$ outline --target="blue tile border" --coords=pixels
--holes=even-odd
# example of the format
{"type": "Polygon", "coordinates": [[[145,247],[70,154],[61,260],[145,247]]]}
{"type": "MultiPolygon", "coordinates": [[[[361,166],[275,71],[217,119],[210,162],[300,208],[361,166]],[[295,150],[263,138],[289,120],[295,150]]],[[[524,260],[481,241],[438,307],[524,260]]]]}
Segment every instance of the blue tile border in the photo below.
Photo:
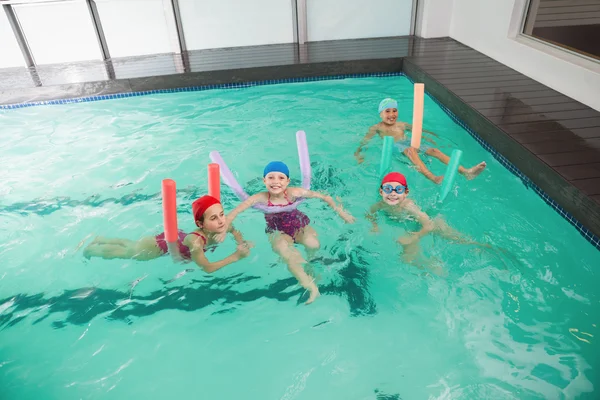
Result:
{"type": "Polygon", "coordinates": [[[219,89],[233,89],[276,84],[320,81],[327,80],[340,80],[350,78],[381,77],[405,76],[404,72],[390,72],[388,73],[374,73],[354,74],[293,78],[282,79],[278,80],[256,81],[240,83],[235,83],[195,86],[170,89],[164,89],[103,95],[77,98],[30,102],[16,104],[0,105],[0,110],[25,108],[34,106],[79,103],[140,96],[155,94],[172,93],[201,91],[219,89]]]}
{"type": "MultiPolygon", "coordinates": [[[[0,105],[0,110],[16,109],[35,106],[77,103],[97,101],[121,98],[125,98],[155,94],[201,91],[219,89],[233,89],[276,84],[336,80],[351,78],[382,77],[393,77],[404,76],[414,84],[413,80],[402,72],[390,72],[386,73],[371,73],[308,77],[238,83],[234,83],[198,86],[169,89],[164,89],[136,92],[123,93],[75,98],[43,101],[4,105],[0,105]]],[[[456,123],[468,132],[477,142],[514,175],[521,179],[525,186],[532,189],[550,206],[577,229],[583,237],[595,247],[600,250],[600,238],[583,226],[577,219],[567,212],[507,159],[484,140],[451,111],[427,91],[427,95],[456,123]]]]}
{"type": "MultiPolygon", "coordinates": [[[[451,111],[433,96],[429,92],[425,91],[429,98],[433,100],[452,120],[464,129],[487,151],[506,168],[516,176],[521,179],[523,183],[528,189],[532,189],[550,206],[579,231],[582,236],[596,248],[600,250],[600,238],[581,224],[578,220],[565,210],[532,181],[507,159],[484,140],[458,117],[451,111]]],[[[415,82],[409,76],[405,76],[414,84],[415,82]]]]}

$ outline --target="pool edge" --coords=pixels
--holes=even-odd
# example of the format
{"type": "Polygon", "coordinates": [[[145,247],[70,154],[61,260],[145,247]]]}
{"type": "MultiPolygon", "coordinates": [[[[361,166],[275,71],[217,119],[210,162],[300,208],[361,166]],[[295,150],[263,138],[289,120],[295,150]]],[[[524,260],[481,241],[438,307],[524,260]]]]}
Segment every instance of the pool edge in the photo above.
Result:
{"type": "Polygon", "coordinates": [[[406,75],[402,72],[383,72],[379,73],[367,73],[315,76],[311,77],[289,78],[261,81],[253,81],[234,83],[214,84],[165,89],[159,89],[140,91],[121,93],[61,99],[13,104],[0,105],[0,110],[18,109],[23,108],[47,105],[57,105],[100,101],[105,100],[135,97],[156,94],[176,93],[201,91],[223,89],[235,89],[269,85],[292,83],[309,82],[328,80],[341,80],[351,78],[382,77],[401,76],[406,75]]]}

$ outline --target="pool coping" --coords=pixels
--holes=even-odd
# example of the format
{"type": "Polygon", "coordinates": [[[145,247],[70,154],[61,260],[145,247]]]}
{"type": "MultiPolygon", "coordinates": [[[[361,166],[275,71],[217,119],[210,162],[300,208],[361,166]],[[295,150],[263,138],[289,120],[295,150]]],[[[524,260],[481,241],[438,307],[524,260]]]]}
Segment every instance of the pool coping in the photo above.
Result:
{"type": "Polygon", "coordinates": [[[229,64],[226,69],[184,73],[175,73],[160,75],[55,85],[34,88],[12,89],[0,90],[0,110],[46,105],[64,104],[120,98],[151,94],[206,90],[221,88],[232,88],[236,85],[257,85],[262,82],[278,83],[283,79],[290,80],[317,77],[332,77],[344,75],[395,72],[402,71],[403,55],[383,58],[379,57],[342,61],[309,61],[302,63],[233,68],[229,64]]]}
{"type": "MultiPolygon", "coordinates": [[[[406,76],[411,82],[424,82],[426,89],[431,88],[432,79],[427,79],[424,73],[410,63],[404,69],[405,60],[401,58],[316,63],[319,65],[303,64],[300,71],[292,66],[286,66],[280,69],[280,76],[286,76],[279,79],[267,79],[251,80],[252,77],[264,78],[266,74],[273,75],[273,67],[265,67],[242,69],[240,75],[232,74],[239,82],[231,82],[232,70],[226,71],[229,78],[224,78],[220,75],[212,78],[217,80],[226,79],[228,83],[214,83],[190,86],[185,84],[188,80],[181,81],[177,87],[86,96],[0,105],[0,110],[9,110],[35,106],[79,103],[141,96],[155,94],[189,92],[222,89],[234,89],[286,83],[308,82],[330,80],[339,80],[353,78],[406,76]],[[373,72],[380,69],[389,70],[384,72],[373,72]],[[305,76],[287,77],[288,74],[305,76]],[[344,70],[352,72],[343,74],[344,70]],[[248,74],[249,69],[252,73],[248,74]]],[[[434,91],[426,90],[426,94],[456,123],[464,129],[486,150],[498,161],[513,174],[519,178],[528,189],[533,189],[538,196],[565,219],[591,244],[600,251],[600,238],[592,231],[583,225],[578,219],[563,208],[531,179],[486,141],[473,129],[436,97],[440,90],[445,90],[444,85],[433,85],[434,91]]],[[[469,109],[465,112],[477,113],[475,110],[469,109]]],[[[173,85],[172,81],[166,80],[169,86],[173,85]]],[[[150,78],[138,78],[146,80],[150,78]]]]}
{"type": "Polygon", "coordinates": [[[158,89],[130,92],[90,96],[51,100],[37,101],[15,104],[0,105],[0,110],[18,109],[37,106],[50,105],[68,104],[127,98],[156,94],[176,93],[224,89],[235,89],[278,84],[320,81],[329,80],[341,80],[351,78],[380,77],[401,76],[407,76],[402,72],[374,72],[370,73],[361,73],[334,75],[314,76],[257,81],[247,81],[239,83],[210,84],[205,85],[163,89],[158,89]]]}

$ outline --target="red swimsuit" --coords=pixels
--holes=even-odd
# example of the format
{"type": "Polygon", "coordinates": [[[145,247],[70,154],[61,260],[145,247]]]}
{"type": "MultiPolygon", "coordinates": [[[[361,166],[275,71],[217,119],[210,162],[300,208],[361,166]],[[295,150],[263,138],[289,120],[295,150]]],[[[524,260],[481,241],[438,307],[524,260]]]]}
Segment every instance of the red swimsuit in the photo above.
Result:
{"type": "MultiPolygon", "coordinates": [[[[188,234],[182,231],[178,231],[178,239],[179,251],[183,258],[187,259],[191,259],[191,253],[189,248],[183,244],[184,239],[188,234]]],[[[156,242],[158,246],[162,251],[164,255],[168,252],[168,248],[167,243],[165,239],[165,234],[164,232],[156,236],[156,242]]],[[[204,249],[207,243],[207,238],[199,232],[194,231],[194,232],[189,233],[201,237],[204,243],[204,249]]]]}

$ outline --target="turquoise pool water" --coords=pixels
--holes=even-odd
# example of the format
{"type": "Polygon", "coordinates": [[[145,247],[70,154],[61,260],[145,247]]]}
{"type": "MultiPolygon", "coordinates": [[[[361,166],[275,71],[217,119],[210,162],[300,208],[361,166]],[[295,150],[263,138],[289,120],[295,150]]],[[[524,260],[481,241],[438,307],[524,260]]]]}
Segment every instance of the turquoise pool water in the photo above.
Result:
{"type": "MultiPolygon", "coordinates": [[[[407,175],[413,197],[429,214],[442,216],[452,226],[477,240],[507,249],[506,254],[451,243],[435,236],[424,239],[423,254],[443,260],[447,277],[429,275],[401,261],[395,239],[414,225],[380,218],[381,232],[373,235],[363,215],[373,199],[382,140],[376,139],[366,152],[366,162],[358,166],[352,154],[370,125],[378,122],[377,103],[389,95],[400,101],[400,119],[411,121],[412,84],[404,77],[337,80],[151,96],[59,106],[36,107],[0,112],[0,155],[4,166],[0,175],[0,381],[3,399],[128,399],[132,398],[283,399],[594,399],[600,375],[600,352],[598,347],[600,255],[576,230],[500,164],[427,97],[424,127],[441,135],[440,149],[462,148],[464,165],[487,161],[487,170],[473,182],[460,178],[444,204],[437,204],[438,189],[399,158],[392,165],[407,175]],[[177,278],[189,265],[175,265],[167,258],[147,262],[83,259],[78,244],[92,234],[133,239],[161,232],[160,182],[167,177],[177,180],[181,228],[192,230],[189,202],[207,190],[206,167],[209,151],[218,149],[250,193],[261,189],[260,175],[264,164],[277,157],[288,162],[295,180],[300,177],[294,132],[305,129],[313,165],[313,187],[342,198],[347,209],[359,219],[348,226],[318,200],[301,205],[321,237],[323,259],[313,266],[319,273],[322,296],[310,307],[297,303],[303,292],[271,250],[264,232],[264,218],[257,211],[242,213],[235,224],[256,245],[249,257],[210,276],[197,269],[177,278]]],[[[230,211],[238,202],[230,191],[223,189],[225,208],[230,211]]],[[[229,254],[235,246],[229,241],[209,257],[219,258],[229,254]]],[[[440,175],[445,168],[435,160],[427,164],[440,175]]]]}

